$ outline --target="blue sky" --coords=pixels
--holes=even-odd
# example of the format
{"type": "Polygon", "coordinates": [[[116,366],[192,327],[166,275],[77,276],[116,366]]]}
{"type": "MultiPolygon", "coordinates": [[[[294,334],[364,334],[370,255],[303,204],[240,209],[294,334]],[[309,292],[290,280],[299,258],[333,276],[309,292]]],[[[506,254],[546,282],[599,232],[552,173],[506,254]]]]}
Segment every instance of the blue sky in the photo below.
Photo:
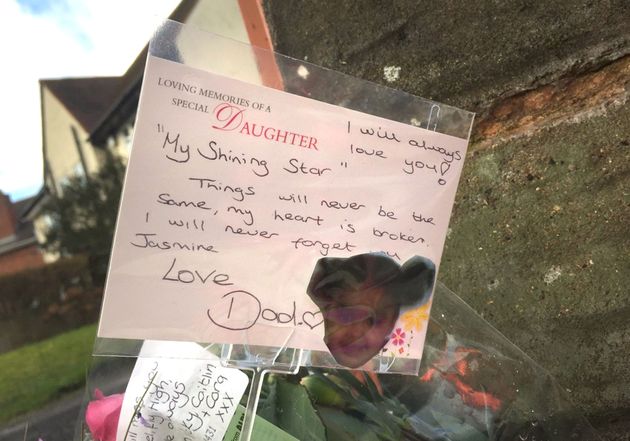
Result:
{"type": "Polygon", "coordinates": [[[57,7],[68,8],[68,3],[63,0],[18,0],[17,3],[25,10],[29,13],[34,15],[50,13],[57,7]]]}
{"type": "Polygon", "coordinates": [[[80,12],[74,9],[67,0],[17,0],[18,5],[25,14],[41,17],[47,20],[53,21],[63,30],[74,37],[76,41],[87,49],[91,49],[91,43],[90,36],[86,33],[81,24],[76,21],[80,19],[80,12]]]}
{"type": "Polygon", "coordinates": [[[146,43],[157,23],[168,16],[180,0],[1,0],[0,15],[3,19],[3,25],[0,29],[0,50],[3,55],[1,75],[2,95],[0,102],[0,132],[2,136],[0,147],[0,190],[11,195],[14,201],[36,193],[42,185],[41,128],[38,79],[43,78],[122,75],[146,43]]]}

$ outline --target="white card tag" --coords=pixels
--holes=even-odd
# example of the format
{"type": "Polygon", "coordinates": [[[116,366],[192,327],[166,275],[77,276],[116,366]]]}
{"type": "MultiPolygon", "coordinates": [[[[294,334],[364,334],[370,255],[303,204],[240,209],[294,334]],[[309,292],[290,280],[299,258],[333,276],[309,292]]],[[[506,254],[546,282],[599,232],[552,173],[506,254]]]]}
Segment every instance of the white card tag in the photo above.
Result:
{"type": "MultiPolygon", "coordinates": [[[[219,359],[215,357],[203,359],[173,359],[146,357],[139,357],[126,390],[117,431],[117,441],[221,441],[248,385],[248,376],[239,370],[221,366],[219,359]]],[[[183,345],[199,346],[187,343],[183,345]]]]}

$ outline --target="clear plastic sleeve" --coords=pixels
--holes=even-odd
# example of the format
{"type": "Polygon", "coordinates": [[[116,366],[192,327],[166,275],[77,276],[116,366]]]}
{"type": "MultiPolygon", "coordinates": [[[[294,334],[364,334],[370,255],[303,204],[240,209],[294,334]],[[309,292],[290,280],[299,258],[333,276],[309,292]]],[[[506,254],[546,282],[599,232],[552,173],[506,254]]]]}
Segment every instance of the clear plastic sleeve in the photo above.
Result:
{"type": "MultiPolygon", "coordinates": [[[[485,321],[448,288],[438,283],[421,369],[418,376],[377,374],[372,372],[313,368],[302,368],[294,374],[266,373],[259,392],[252,382],[241,402],[241,409],[247,409],[248,395],[261,393],[250,439],[347,440],[531,441],[600,440],[599,436],[566,396],[563,390],[548,373],[485,321]]],[[[90,396],[97,387],[109,394],[125,391],[126,382],[133,368],[135,358],[97,357],[87,383],[90,396]]],[[[75,441],[89,439],[89,433],[82,414],[77,427],[75,441]]],[[[239,439],[238,417],[224,439],[239,439]]]]}
{"type": "Polygon", "coordinates": [[[105,356],[137,356],[144,339],[197,342],[206,345],[225,343],[218,351],[225,364],[289,372],[303,366],[362,368],[378,372],[417,374],[419,367],[431,296],[455,192],[475,114],[414,96],[171,21],[165,21],[151,42],[105,296],[95,354],[105,356]],[[417,282],[419,294],[396,304],[381,302],[338,307],[327,316],[321,299],[329,295],[317,286],[307,295],[308,280],[323,267],[334,267],[341,257],[380,272],[383,280],[372,281],[372,272],[359,282],[347,282],[357,291],[402,292],[385,285],[401,286],[403,278],[417,282]],[[348,324],[364,313],[373,322],[385,321],[378,314],[387,307],[393,311],[382,331],[373,333],[381,346],[364,351],[341,341],[338,353],[313,340],[313,334],[336,320],[348,324]],[[244,177],[247,172],[252,180],[266,176],[265,189],[286,189],[280,200],[307,211],[270,210],[270,224],[259,226],[253,220],[269,203],[256,201],[262,191],[244,177]],[[299,154],[317,149],[326,144],[332,153],[317,167],[306,166],[299,154]],[[214,254],[227,234],[257,237],[222,254],[214,254]],[[424,315],[413,336],[402,327],[403,314],[415,310],[424,315]],[[241,122],[244,114],[266,117],[263,144],[256,140],[255,123],[241,122]],[[240,130],[241,138],[223,136],[232,143],[222,144],[201,129],[211,124],[214,116],[214,128],[230,135],[240,130]],[[278,224],[292,235],[285,252],[273,241],[278,224]],[[218,289],[233,285],[232,291],[207,296],[207,313],[200,314],[200,298],[209,292],[208,285],[218,289]],[[264,302],[299,296],[297,303],[264,309],[264,302]],[[257,297],[231,283],[234,277],[264,293],[257,297]],[[276,181],[269,169],[273,160],[279,165],[281,156],[287,162],[276,181]],[[209,214],[208,206],[219,207],[211,219],[190,218],[191,212],[209,214]],[[210,223],[240,214],[239,226],[210,223]],[[344,362],[343,350],[361,352],[356,361],[344,362]],[[292,132],[272,125],[287,118],[293,125],[292,132]],[[240,264],[240,273],[227,275],[226,266],[240,264]],[[236,331],[233,338],[216,337],[226,329],[236,331]],[[407,227],[396,230],[396,224],[404,213],[407,227]],[[342,203],[321,195],[347,195],[342,203]],[[304,174],[313,179],[291,188],[304,174]],[[168,217],[177,208],[188,217],[168,217]],[[385,263],[377,254],[387,253],[393,264],[385,263]],[[361,234],[367,239],[357,246],[352,240],[361,234]],[[260,281],[248,273],[267,273],[260,281]],[[410,273],[426,269],[421,279],[410,273]],[[223,320],[237,314],[241,322],[223,320]],[[366,140],[359,146],[351,143],[354,138],[366,140]],[[276,344],[267,344],[261,336],[267,335],[276,344]],[[139,153],[160,152],[162,158],[139,153]],[[166,225],[158,232],[155,219],[166,225]],[[148,271],[159,265],[162,273],[148,271]],[[427,216],[425,208],[439,214],[427,216]],[[218,173],[227,164],[233,169],[218,173]],[[172,167],[160,169],[162,162],[172,167]]]}
{"type": "MultiPolygon", "coordinates": [[[[447,288],[437,283],[432,299],[424,299],[427,307],[407,319],[425,341],[422,356],[402,358],[379,354],[358,371],[343,366],[326,350],[313,350],[294,344],[301,339],[297,320],[280,320],[280,313],[274,311],[276,322],[241,333],[234,341],[217,341],[210,330],[200,338],[197,332],[202,322],[179,326],[168,325],[156,318],[149,331],[158,338],[135,339],[135,319],[151,310],[146,297],[157,293],[141,284],[146,270],[162,255],[160,250],[115,266],[116,248],[107,286],[112,284],[112,271],[132,282],[117,289],[127,293],[117,306],[129,312],[113,332],[111,324],[96,340],[94,364],[88,380],[86,401],[103,400],[110,394],[130,392],[128,382],[137,366],[153,359],[167,360],[174,384],[180,388],[175,399],[153,383],[158,373],[146,377],[146,391],[134,396],[135,408],[123,410],[128,420],[118,422],[118,428],[127,428],[123,439],[152,439],[150,433],[130,434],[130,428],[154,428],[168,419],[157,412],[147,422],[144,407],[154,403],[177,407],[190,378],[177,380],[177,360],[209,360],[208,369],[218,359],[222,368],[246,371],[250,385],[237,403],[229,402],[234,415],[223,439],[352,440],[414,440],[475,441],[599,439],[583,417],[571,405],[550,375],[504,338],[447,288]],[[188,347],[196,341],[195,351],[175,354],[165,340],[176,340],[188,347]],[[260,334],[269,333],[283,344],[260,345],[260,334]],[[429,320],[429,305],[434,309],[429,320]],[[155,346],[147,340],[159,340],[155,346]]],[[[401,129],[412,126],[451,140],[461,150],[448,150],[407,137],[408,144],[441,157],[442,163],[433,167],[439,185],[446,184],[445,176],[457,183],[458,173],[446,176],[454,162],[463,161],[474,114],[367,82],[265,50],[168,21],[161,26],[150,44],[148,63],[152,66],[183,66],[226,78],[245,92],[258,85],[354,112],[401,129]]],[[[172,127],[164,127],[162,120],[137,120],[135,138],[152,139],[156,150],[174,150],[168,159],[178,163],[187,162],[192,149],[172,127]],[[148,137],[149,126],[159,134],[148,137]]],[[[172,104],[196,112],[209,113],[203,104],[186,97],[196,85],[194,71],[179,77],[158,76],[151,79],[164,87],[178,90],[172,104]]],[[[346,267],[339,260],[316,261],[313,275],[302,274],[303,291],[319,302],[322,277],[318,267],[346,267]]],[[[284,274],[294,273],[293,262],[270,261],[259,261],[260,266],[277,270],[277,277],[266,288],[284,297],[284,274]]],[[[227,284],[226,274],[182,272],[175,277],[171,274],[176,257],[162,279],[185,283],[213,277],[215,285],[227,284]]],[[[136,167],[134,183],[128,172],[126,185],[153,187],[152,165],[142,164],[131,155],[130,168],[136,167]]],[[[376,283],[398,281],[407,260],[423,253],[411,253],[387,271],[377,270],[383,277],[376,283]]],[[[87,402],[76,430],[76,440],[87,440],[91,435],[85,423],[87,402]]],[[[226,96],[227,106],[215,109],[215,116],[232,105],[249,106],[249,101],[235,94],[226,96]]],[[[351,323],[365,309],[345,309],[332,315],[351,323]]],[[[186,431],[185,439],[212,439],[215,432],[197,433],[180,421],[186,431]]],[[[435,252],[417,268],[439,267],[441,244],[435,252]]],[[[365,177],[378,185],[362,189],[378,198],[377,186],[387,182],[380,174],[365,177]]],[[[150,234],[143,232],[133,246],[140,248],[154,248],[150,234]]],[[[380,126],[372,131],[381,140],[402,142],[380,126]]],[[[144,84],[139,113],[161,104],[146,98],[144,84]]],[[[410,337],[396,328],[397,350],[404,352],[403,342],[410,337]]],[[[407,175],[426,168],[426,163],[410,161],[407,175]]],[[[394,221],[395,213],[380,206],[378,216],[394,221]]],[[[243,201],[248,191],[230,189],[232,199],[243,201]]],[[[193,116],[176,121],[184,127],[197,127],[193,116]]],[[[167,301],[174,312],[185,306],[176,297],[167,301]]],[[[275,130],[272,141],[286,143],[286,135],[275,130]]],[[[225,129],[239,115],[232,113],[222,120],[225,129]]],[[[158,202],[165,205],[182,205],[163,196],[158,202]]],[[[130,206],[143,201],[125,195],[130,206]]],[[[431,224],[433,219],[420,216],[415,221],[431,224]]],[[[226,161],[241,162],[223,151],[226,161]]],[[[452,199],[443,213],[448,221],[452,199]]],[[[305,138],[303,148],[316,146],[305,138]]],[[[165,174],[160,185],[174,179],[165,174]]],[[[239,249],[240,257],[252,248],[239,249]]],[[[359,152],[379,156],[375,150],[359,152]]],[[[347,133],[351,133],[351,122],[348,116],[347,133]]],[[[116,402],[122,402],[122,395],[114,395],[116,402]]],[[[406,193],[396,200],[408,200],[406,193]]],[[[291,202],[303,203],[298,196],[291,202]]],[[[265,111],[262,101],[257,110],[265,111]]],[[[371,267],[371,256],[364,266],[371,267]]],[[[322,189],[313,184],[307,189],[322,189]]]]}

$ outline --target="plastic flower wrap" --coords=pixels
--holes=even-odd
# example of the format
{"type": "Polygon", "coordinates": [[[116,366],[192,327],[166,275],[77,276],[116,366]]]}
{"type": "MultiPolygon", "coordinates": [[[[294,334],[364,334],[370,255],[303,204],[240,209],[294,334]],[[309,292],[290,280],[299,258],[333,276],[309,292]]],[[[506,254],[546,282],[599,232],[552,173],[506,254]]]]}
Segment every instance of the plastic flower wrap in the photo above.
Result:
{"type": "MultiPolygon", "coordinates": [[[[487,323],[451,291],[437,284],[422,364],[418,375],[377,374],[373,372],[343,369],[303,368],[296,374],[267,374],[264,378],[251,439],[257,441],[284,440],[317,441],[561,441],[573,440],[583,441],[600,439],[588,423],[565,397],[564,393],[550,375],[487,323]]],[[[97,399],[87,406],[86,419],[96,441],[111,441],[112,425],[118,414],[122,395],[104,396],[97,391],[97,399]]],[[[403,317],[405,329],[393,329],[392,340],[403,342],[429,308],[413,316],[403,317]]],[[[248,402],[246,393],[240,403],[240,409],[231,421],[225,440],[238,440],[242,424],[242,411],[248,402]]],[[[189,441],[207,441],[201,436],[189,441]]],[[[136,412],[134,418],[143,419],[136,412]]]]}
{"type": "MultiPolygon", "coordinates": [[[[287,375],[270,375],[267,379],[258,413],[301,440],[438,441],[556,441],[600,439],[588,423],[565,397],[563,392],[550,375],[487,323],[451,291],[438,283],[421,370],[418,376],[377,374],[371,372],[323,369],[303,369],[298,378],[287,375]]],[[[393,339],[404,340],[404,330],[394,329],[393,339]]],[[[407,316],[410,326],[416,318],[407,316]]]]}

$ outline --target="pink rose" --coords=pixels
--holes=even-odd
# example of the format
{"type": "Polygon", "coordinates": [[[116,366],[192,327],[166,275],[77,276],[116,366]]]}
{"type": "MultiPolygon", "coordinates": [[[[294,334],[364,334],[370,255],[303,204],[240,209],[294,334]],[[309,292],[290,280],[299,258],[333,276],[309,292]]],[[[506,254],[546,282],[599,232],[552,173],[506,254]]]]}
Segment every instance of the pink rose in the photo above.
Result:
{"type": "Polygon", "coordinates": [[[93,438],[97,441],[116,441],[116,436],[117,428],[122,406],[124,394],[116,394],[105,396],[99,389],[95,389],[94,394],[96,400],[89,402],[86,411],[86,422],[92,434],[93,438]]]}

